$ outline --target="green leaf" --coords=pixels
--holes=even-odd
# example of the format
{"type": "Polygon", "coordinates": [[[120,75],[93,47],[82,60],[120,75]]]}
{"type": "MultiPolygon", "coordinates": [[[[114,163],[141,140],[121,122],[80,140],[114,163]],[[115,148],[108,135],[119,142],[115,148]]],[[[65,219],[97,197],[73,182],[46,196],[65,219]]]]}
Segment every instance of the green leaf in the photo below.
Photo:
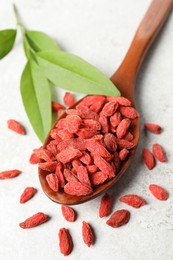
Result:
{"type": "Polygon", "coordinates": [[[14,29],[9,29],[5,30],[1,30],[0,33],[0,59],[1,59],[7,55],[11,50],[14,44],[14,43],[16,36],[17,31],[14,29]]]}
{"type": "Polygon", "coordinates": [[[20,85],[20,89],[23,102],[27,115],[34,130],[38,137],[41,141],[42,142],[44,141],[50,129],[52,124],[51,101],[51,93],[49,83],[47,79],[45,78],[44,74],[41,69],[34,60],[30,59],[27,63],[22,74],[20,85]]]}
{"type": "Polygon", "coordinates": [[[25,37],[27,41],[30,46],[35,52],[47,50],[60,50],[60,48],[56,42],[55,40],[54,40],[46,34],[42,32],[36,31],[26,30],[25,33],[25,37]]]}
{"type": "Polygon", "coordinates": [[[54,84],[62,88],[72,91],[88,94],[99,94],[115,96],[119,96],[120,94],[119,90],[115,86],[104,74],[95,67],[82,59],[72,54],[61,51],[43,51],[36,54],[38,62],[42,67],[47,78],[54,84]]]}

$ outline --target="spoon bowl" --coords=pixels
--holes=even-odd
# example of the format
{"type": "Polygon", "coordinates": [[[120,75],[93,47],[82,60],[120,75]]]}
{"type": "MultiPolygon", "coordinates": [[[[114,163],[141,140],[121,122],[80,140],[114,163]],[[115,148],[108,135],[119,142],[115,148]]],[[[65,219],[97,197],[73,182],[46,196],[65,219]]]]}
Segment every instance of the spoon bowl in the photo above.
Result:
{"type": "MultiPolygon", "coordinates": [[[[128,98],[132,103],[133,107],[135,107],[134,94],[135,82],[137,73],[145,55],[151,44],[155,38],[171,10],[173,6],[173,0],[153,0],[142,21],[140,24],[128,51],[122,63],[118,69],[111,78],[111,80],[120,91],[123,97],[128,98]]],[[[76,196],[67,194],[61,189],[57,193],[50,189],[46,180],[46,175],[50,173],[46,171],[39,168],[39,177],[42,188],[46,195],[52,200],[60,204],[67,204],[69,205],[82,203],[92,199],[104,192],[118,181],[118,180],[123,174],[132,162],[137,146],[139,140],[140,130],[140,122],[139,118],[137,118],[132,120],[131,127],[131,132],[135,138],[133,139],[134,147],[130,151],[128,159],[123,162],[119,171],[115,177],[104,183],[94,187],[92,194],[84,196],[76,196]]],[[[42,148],[46,148],[47,144],[49,144],[52,139],[49,133],[42,148]]],[[[75,108],[76,106],[81,100],[76,103],[70,108],[75,108]]],[[[66,116],[65,112],[58,120],[66,116]]],[[[54,126],[58,123],[56,122],[54,126]]]]}

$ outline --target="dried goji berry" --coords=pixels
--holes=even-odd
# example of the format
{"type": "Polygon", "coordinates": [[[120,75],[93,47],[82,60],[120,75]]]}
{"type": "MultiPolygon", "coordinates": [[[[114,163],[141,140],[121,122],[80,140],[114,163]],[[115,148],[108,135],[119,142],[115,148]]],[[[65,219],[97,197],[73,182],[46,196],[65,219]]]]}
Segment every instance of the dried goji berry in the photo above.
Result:
{"type": "Polygon", "coordinates": [[[96,171],[98,172],[93,173],[90,175],[90,179],[92,186],[100,185],[101,184],[105,182],[108,178],[107,174],[106,173],[101,171],[96,171]]]}
{"type": "Polygon", "coordinates": [[[129,153],[129,151],[125,148],[123,148],[119,153],[119,157],[121,161],[124,161],[127,157],[129,153]]]}
{"type": "Polygon", "coordinates": [[[135,108],[131,107],[120,106],[119,109],[120,113],[125,117],[132,119],[134,119],[138,117],[139,117],[139,115],[135,108]]]}
{"type": "Polygon", "coordinates": [[[64,106],[58,102],[54,101],[52,101],[52,109],[55,113],[55,111],[59,111],[60,109],[64,109],[64,106]]]}
{"type": "Polygon", "coordinates": [[[167,159],[164,152],[162,147],[160,146],[162,145],[157,144],[153,144],[152,150],[153,154],[157,160],[159,160],[161,162],[166,162],[167,160],[167,159]]]}
{"type": "Polygon", "coordinates": [[[58,153],[56,157],[58,161],[63,162],[61,163],[66,163],[72,161],[72,160],[80,157],[81,155],[82,157],[82,152],[80,150],[69,147],[68,149],[68,147],[66,148],[59,153],[58,153]]]}
{"type": "Polygon", "coordinates": [[[31,164],[35,164],[39,163],[40,160],[38,156],[33,152],[30,157],[29,160],[29,161],[31,164]]]}
{"type": "Polygon", "coordinates": [[[68,229],[65,228],[61,228],[59,231],[58,235],[59,239],[59,244],[60,252],[65,256],[69,255],[71,253],[73,246],[72,238],[70,234],[68,229]]]}
{"type": "Polygon", "coordinates": [[[160,134],[160,133],[162,129],[160,125],[151,123],[145,123],[144,126],[144,128],[152,133],[156,134],[160,134]]]}
{"type": "Polygon", "coordinates": [[[142,155],[144,163],[145,163],[149,170],[151,170],[155,165],[155,160],[153,154],[146,148],[144,148],[142,152],[142,155]]]}
{"type": "Polygon", "coordinates": [[[62,205],[61,208],[62,214],[66,220],[70,222],[74,222],[76,218],[76,214],[74,210],[70,207],[65,205],[62,205]]]}
{"type": "Polygon", "coordinates": [[[74,97],[70,92],[66,92],[64,96],[64,104],[68,107],[70,107],[74,105],[75,101],[74,97]]]}
{"type": "Polygon", "coordinates": [[[24,203],[31,199],[35,194],[37,190],[33,187],[26,187],[20,197],[20,203],[24,203]]]}
{"type": "Polygon", "coordinates": [[[109,101],[115,101],[119,103],[120,105],[125,106],[131,106],[131,101],[126,98],[121,96],[119,97],[112,96],[108,96],[107,99],[109,101]]]}
{"type": "Polygon", "coordinates": [[[114,113],[110,118],[110,123],[113,128],[114,126],[114,130],[116,126],[117,127],[120,123],[122,119],[122,117],[120,113],[120,111],[119,113],[118,111],[114,113]]]}
{"type": "Polygon", "coordinates": [[[17,121],[13,119],[9,119],[8,121],[7,119],[7,127],[11,130],[19,134],[24,135],[26,134],[26,132],[23,126],[17,121]]]}
{"type": "Polygon", "coordinates": [[[94,156],[94,163],[100,170],[106,174],[107,174],[107,177],[110,178],[114,177],[115,175],[115,174],[111,165],[105,160],[100,156],[94,156]]]}
{"type": "Polygon", "coordinates": [[[9,170],[0,172],[0,179],[5,179],[12,178],[17,176],[22,172],[19,170],[15,169],[13,170],[9,170]]]}
{"type": "Polygon", "coordinates": [[[41,212],[39,212],[37,213],[32,216],[28,218],[23,222],[20,223],[19,226],[24,229],[35,227],[41,224],[42,224],[47,221],[49,217],[47,217],[49,216],[41,212]]]}
{"type": "Polygon", "coordinates": [[[83,164],[90,165],[93,163],[93,160],[91,156],[88,152],[83,151],[82,154],[83,154],[79,159],[83,164]]]}
{"type": "Polygon", "coordinates": [[[55,161],[51,162],[47,162],[39,163],[39,168],[43,170],[51,172],[55,171],[57,166],[57,162],[55,161]]]}
{"type": "Polygon", "coordinates": [[[54,160],[55,160],[55,158],[53,154],[49,151],[48,150],[43,148],[44,147],[41,147],[37,149],[34,149],[34,153],[36,154],[38,158],[43,159],[45,161],[50,162],[54,160]]]}
{"type": "Polygon", "coordinates": [[[80,166],[77,171],[77,177],[80,182],[87,185],[91,186],[90,180],[88,174],[86,167],[82,166],[80,166]]]}
{"type": "Polygon", "coordinates": [[[112,196],[110,196],[107,192],[101,199],[100,203],[99,212],[99,217],[101,218],[109,215],[110,211],[111,211],[112,203],[112,196]]]}
{"type": "Polygon", "coordinates": [[[128,128],[130,127],[131,122],[132,121],[126,118],[122,120],[117,127],[116,132],[117,137],[120,138],[124,137],[124,136],[127,132],[128,128]]]}
{"type": "Polygon", "coordinates": [[[117,101],[111,101],[107,103],[106,103],[103,108],[101,112],[101,114],[102,114],[107,117],[112,116],[116,111],[118,107],[118,105],[117,101]]]}
{"type": "Polygon", "coordinates": [[[152,193],[154,197],[155,197],[159,200],[167,200],[168,198],[168,192],[160,186],[155,184],[150,184],[149,187],[150,192],[152,193]]]}
{"type": "Polygon", "coordinates": [[[102,133],[108,133],[109,131],[109,122],[107,117],[103,115],[100,115],[99,117],[99,121],[101,125],[101,129],[102,133]]]}
{"type": "Polygon", "coordinates": [[[117,148],[117,144],[116,139],[114,135],[110,133],[106,133],[104,136],[104,142],[109,151],[114,152],[115,152],[117,148]]]}
{"type": "Polygon", "coordinates": [[[78,181],[78,180],[77,176],[73,173],[72,172],[70,169],[64,169],[64,170],[63,174],[66,180],[66,181],[70,182],[71,181],[78,181]]]}
{"type": "Polygon", "coordinates": [[[53,191],[57,192],[59,189],[59,182],[58,178],[56,174],[51,174],[53,173],[49,174],[46,176],[46,180],[49,186],[53,191]]]}
{"type": "Polygon", "coordinates": [[[93,245],[94,239],[94,235],[91,227],[87,222],[83,221],[82,224],[82,235],[84,243],[89,247],[91,246],[92,243],[93,245]]]}
{"type": "Polygon", "coordinates": [[[146,204],[145,200],[143,199],[139,196],[135,194],[130,194],[122,196],[119,200],[122,202],[123,202],[135,208],[138,208],[146,204]]]}
{"type": "Polygon", "coordinates": [[[80,183],[82,182],[76,181],[72,181],[68,182],[64,187],[64,190],[67,194],[79,196],[88,195],[92,193],[93,191],[91,187],[91,186],[84,184],[80,183]]]}
{"type": "Polygon", "coordinates": [[[118,210],[114,212],[111,216],[106,222],[106,224],[114,228],[120,227],[121,226],[127,223],[128,223],[128,222],[130,218],[130,212],[128,210],[122,209],[123,210],[118,210]]]}

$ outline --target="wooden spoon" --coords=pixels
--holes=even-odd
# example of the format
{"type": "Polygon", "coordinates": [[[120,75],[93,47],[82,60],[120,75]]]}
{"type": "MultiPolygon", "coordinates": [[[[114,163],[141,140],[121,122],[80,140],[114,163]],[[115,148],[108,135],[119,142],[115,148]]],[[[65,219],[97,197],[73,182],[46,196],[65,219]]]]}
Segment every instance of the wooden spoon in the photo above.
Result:
{"type": "MultiPolygon", "coordinates": [[[[134,95],[134,90],[137,73],[145,55],[151,44],[155,38],[166,19],[171,11],[173,7],[173,0],[153,0],[140,25],[136,33],[129,49],[122,63],[118,69],[111,78],[111,80],[118,88],[123,96],[127,98],[132,102],[133,106],[135,106],[134,95]]],[[[39,177],[41,184],[43,190],[48,197],[55,202],[62,204],[76,204],[81,203],[94,198],[100,194],[105,191],[118,181],[130,164],[134,156],[136,148],[138,143],[140,130],[139,125],[139,118],[131,121],[133,121],[131,128],[134,138],[135,147],[131,150],[130,155],[127,160],[123,163],[119,172],[114,178],[107,182],[103,184],[99,185],[94,188],[94,192],[90,195],[84,196],[74,196],[66,194],[63,190],[56,192],[52,191],[49,187],[46,180],[46,175],[49,173],[40,169],[39,170],[39,177]]],[[[48,135],[43,147],[47,148],[46,147],[48,143],[53,139],[48,135]]],[[[74,108],[79,101],[72,107],[74,108]]]]}

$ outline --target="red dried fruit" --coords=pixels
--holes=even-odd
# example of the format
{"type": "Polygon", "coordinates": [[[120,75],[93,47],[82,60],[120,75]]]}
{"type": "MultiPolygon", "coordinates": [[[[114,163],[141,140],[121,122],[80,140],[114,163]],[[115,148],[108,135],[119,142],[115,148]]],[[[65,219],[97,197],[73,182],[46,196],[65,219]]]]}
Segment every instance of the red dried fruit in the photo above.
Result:
{"type": "Polygon", "coordinates": [[[67,194],[79,196],[88,195],[92,193],[93,191],[91,187],[91,186],[83,184],[78,181],[71,181],[67,183],[64,187],[64,192],[68,193],[67,194]]]}
{"type": "Polygon", "coordinates": [[[87,185],[91,186],[90,180],[88,174],[86,167],[82,166],[80,166],[77,171],[77,177],[80,182],[87,185]]]}
{"type": "Polygon", "coordinates": [[[130,206],[135,207],[133,208],[138,208],[146,204],[145,200],[143,199],[139,196],[135,194],[130,194],[122,196],[119,200],[122,202],[123,202],[129,205],[130,206]]]}
{"type": "Polygon", "coordinates": [[[100,203],[99,212],[99,217],[101,218],[109,215],[111,210],[112,202],[112,196],[110,196],[107,192],[101,199],[100,203]]]}
{"type": "Polygon", "coordinates": [[[98,171],[98,167],[95,165],[87,165],[86,167],[89,173],[94,173],[98,171]]]}
{"type": "Polygon", "coordinates": [[[52,109],[54,112],[58,111],[65,108],[64,107],[64,106],[58,102],[54,101],[52,101],[52,109]]]}
{"type": "Polygon", "coordinates": [[[72,133],[76,133],[78,131],[81,124],[82,123],[82,119],[77,115],[67,115],[65,119],[67,120],[65,121],[66,123],[64,127],[68,130],[68,132],[72,133]]]}
{"type": "Polygon", "coordinates": [[[129,151],[125,148],[123,148],[119,153],[119,157],[121,161],[124,161],[127,157],[129,153],[129,151]]]}
{"type": "Polygon", "coordinates": [[[70,169],[64,169],[63,176],[64,174],[65,179],[69,182],[74,181],[78,181],[78,180],[75,174],[73,173],[72,172],[70,169]]]}
{"type": "Polygon", "coordinates": [[[37,155],[33,152],[30,157],[29,160],[30,163],[32,164],[36,164],[40,162],[40,160],[37,155]]]}
{"type": "Polygon", "coordinates": [[[59,231],[58,235],[59,239],[59,244],[60,252],[65,256],[69,255],[71,253],[73,246],[73,244],[71,236],[68,229],[64,228],[61,228],[59,231]]]}
{"type": "Polygon", "coordinates": [[[65,140],[70,139],[74,137],[74,134],[69,132],[67,129],[57,129],[57,134],[61,140],[65,140]]]}
{"type": "Polygon", "coordinates": [[[56,174],[49,174],[46,176],[46,180],[49,186],[53,191],[57,192],[59,189],[59,183],[58,178],[56,174]]]}
{"type": "Polygon", "coordinates": [[[15,169],[13,170],[9,170],[0,172],[0,179],[5,179],[12,178],[17,176],[22,172],[19,170],[15,169]]]}
{"type": "Polygon", "coordinates": [[[88,152],[83,151],[82,153],[83,155],[78,159],[84,164],[89,165],[93,163],[93,159],[92,158],[88,152]]]}
{"type": "Polygon", "coordinates": [[[117,137],[120,138],[124,137],[124,136],[127,132],[128,128],[130,127],[131,121],[131,120],[125,118],[125,119],[122,120],[117,127],[116,132],[117,137]]]}
{"type": "Polygon", "coordinates": [[[75,101],[74,97],[70,92],[66,92],[64,96],[64,104],[68,107],[70,107],[74,105],[75,101]]]}
{"type": "Polygon", "coordinates": [[[66,148],[59,153],[58,153],[56,157],[58,161],[59,161],[65,164],[66,163],[72,161],[72,160],[80,157],[81,155],[82,157],[82,152],[80,150],[69,147],[66,148]]]}
{"type": "Polygon", "coordinates": [[[160,186],[159,186],[155,184],[150,184],[149,187],[150,192],[154,195],[153,196],[159,200],[167,200],[168,198],[168,192],[160,186]]]}
{"type": "Polygon", "coordinates": [[[43,170],[51,172],[55,171],[57,166],[57,162],[53,161],[54,162],[47,162],[39,163],[39,168],[43,170]]]}
{"type": "Polygon", "coordinates": [[[114,153],[114,157],[112,161],[112,162],[114,165],[116,169],[116,171],[114,172],[118,173],[121,165],[121,161],[119,157],[119,155],[116,151],[116,153],[114,153]]]}
{"type": "Polygon", "coordinates": [[[145,123],[144,126],[144,128],[152,133],[156,134],[160,134],[160,133],[162,129],[160,125],[151,123],[145,123]]]}
{"type": "Polygon", "coordinates": [[[85,119],[89,119],[98,120],[98,114],[87,107],[88,106],[82,105],[79,103],[76,107],[76,108],[79,113],[81,118],[85,119]]]}
{"type": "Polygon", "coordinates": [[[51,152],[55,157],[58,152],[57,145],[59,144],[60,140],[52,140],[46,147],[47,150],[51,152]]]}
{"type": "Polygon", "coordinates": [[[142,154],[143,160],[145,164],[148,168],[150,171],[155,165],[155,160],[153,154],[146,148],[144,148],[142,152],[142,154]]]}
{"type": "Polygon", "coordinates": [[[161,162],[166,162],[167,160],[167,159],[164,152],[162,147],[160,146],[162,145],[157,144],[153,144],[152,150],[153,154],[157,160],[159,160],[161,162]]]}
{"type": "Polygon", "coordinates": [[[119,109],[120,113],[125,117],[132,119],[134,119],[138,117],[139,117],[139,115],[135,108],[131,107],[120,106],[119,109]]]}
{"type": "Polygon", "coordinates": [[[90,128],[80,128],[76,133],[79,138],[84,138],[85,139],[90,138],[97,134],[97,130],[90,128]]]}
{"type": "Polygon", "coordinates": [[[107,99],[109,101],[115,101],[119,103],[119,105],[124,106],[131,106],[131,101],[126,98],[121,96],[119,97],[112,96],[108,96],[107,99]]]}
{"type": "Polygon", "coordinates": [[[111,165],[105,160],[100,156],[94,156],[94,163],[100,170],[106,174],[107,174],[107,177],[110,178],[114,177],[115,175],[115,174],[111,165]]]}
{"type": "Polygon", "coordinates": [[[101,184],[105,182],[108,178],[107,174],[106,173],[101,171],[96,171],[98,172],[93,173],[90,175],[90,179],[92,186],[100,185],[101,184]]]}
{"type": "Polygon", "coordinates": [[[108,118],[106,116],[102,115],[99,116],[99,121],[101,125],[101,129],[102,133],[108,133],[109,131],[109,125],[108,118]]]}
{"type": "Polygon", "coordinates": [[[87,128],[91,128],[95,130],[96,131],[100,130],[101,129],[101,125],[98,121],[91,119],[84,119],[83,122],[85,127],[87,128]]]}
{"type": "Polygon", "coordinates": [[[102,114],[107,117],[112,116],[116,111],[118,107],[118,105],[117,101],[111,101],[107,103],[106,103],[103,108],[101,112],[101,114],[102,114]]]}
{"type": "Polygon", "coordinates": [[[111,155],[110,154],[107,150],[103,145],[103,144],[98,141],[90,140],[88,140],[87,143],[86,147],[88,151],[90,151],[92,154],[102,156],[100,157],[110,158],[111,155]]]}
{"type": "Polygon", "coordinates": [[[64,205],[62,205],[61,208],[62,214],[66,220],[70,222],[74,222],[76,218],[76,216],[75,212],[71,207],[64,205]]]}
{"type": "Polygon", "coordinates": [[[66,148],[69,147],[76,149],[80,149],[78,150],[82,151],[86,150],[86,142],[88,142],[84,139],[80,138],[71,138],[73,139],[64,140],[60,142],[57,146],[57,148],[60,152],[61,151],[66,148]]]}
{"type": "Polygon", "coordinates": [[[120,227],[121,226],[127,223],[128,223],[128,222],[130,218],[130,212],[128,210],[122,209],[123,210],[118,210],[114,212],[111,216],[106,222],[106,224],[114,228],[120,227]]]}
{"type": "Polygon", "coordinates": [[[26,187],[20,197],[20,203],[24,203],[31,199],[35,194],[37,190],[33,187],[26,187]]]}
{"type": "Polygon", "coordinates": [[[17,121],[13,119],[9,119],[8,121],[7,119],[7,127],[11,130],[19,134],[24,135],[26,134],[24,127],[17,121]]]}
{"type": "Polygon", "coordinates": [[[57,113],[58,118],[60,118],[65,112],[65,110],[63,109],[59,109],[57,113]]]}
{"type": "Polygon", "coordinates": [[[120,123],[122,119],[122,117],[120,113],[120,111],[119,113],[118,111],[114,113],[110,118],[110,123],[113,128],[114,126],[114,130],[116,126],[117,127],[120,123]]]}
{"type": "Polygon", "coordinates": [[[79,159],[74,159],[72,162],[73,169],[77,172],[78,169],[82,164],[79,159]]]}
{"type": "Polygon", "coordinates": [[[106,146],[108,149],[109,150],[112,152],[115,152],[117,148],[117,144],[116,139],[114,135],[110,133],[106,133],[104,136],[104,142],[106,146]]]}
{"type": "Polygon", "coordinates": [[[66,109],[66,114],[69,115],[76,115],[80,116],[80,114],[78,110],[74,109],[66,109]]]}
{"type": "Polygon", "coordinates": [[[87,222],[83,221],[82,224],[82,235],[84,243],[89,247],[91,246],[92,243],[93,245],[94,239],[94,235],[91,227],[87,222]]]}
{"type": "Polygon", "coordinates": [[[32,216],[28,218],[23,222],[20,223],[19,226],[24,229],[35,227],[42,224],[47,221],[49,217],[45,214],[41,212],[39,212],[37,213],[32,216]]]}
{"type": "Polygon", "coordinates": [[[54,160],[55,160],[55,158],[53,154],[49,151],[48,150],[43,148],[44,147],[41,147],[37,149],[34,149],[34,153],[36,154],[38,158],[43,159],[45,161],[50,162],[54,160]]]}
{"type": "Polygon", "coordinates": [[[132,141],[134,137],[133,136],[131,132],[127,132],[124,136],[123,139],[127,140],[128,141],[132,141]]]}
{"type": "Polygon", "coordinates": [[[58,179],[59,187],[64,187],[65,183],[66,183],[65,180],[63,173],[63,167],[62,163],[58,162],[57,165],[55,173],[57,175],[58,179]]]}
{"type": "Polygon", "coordinates": [[[117,137],[116,141],[119,149],[125,148],[127,149],[131,149],[136,145],[132,142],[128,141],[124,139],[118,139],[117,137]]]}
{"type": "Polygon", "coordinates": [[[101,102],[99,101],[105,102],[105,98],[106,99],[104,96],[100,95],[90,95],[92,96],[87,96],[82,99],[80,103],[80,105],[88,106],[88,107],[93,105],[94,103],[101,102]]]}
{"type": "Polygon", "coordinates": [[[90,106],[90,108],[91,110],[97,112],[95,113],[99,113],[103,107],[105,103],[105,99],[103,99],[98,101],[97,101],[90,106]]]}

